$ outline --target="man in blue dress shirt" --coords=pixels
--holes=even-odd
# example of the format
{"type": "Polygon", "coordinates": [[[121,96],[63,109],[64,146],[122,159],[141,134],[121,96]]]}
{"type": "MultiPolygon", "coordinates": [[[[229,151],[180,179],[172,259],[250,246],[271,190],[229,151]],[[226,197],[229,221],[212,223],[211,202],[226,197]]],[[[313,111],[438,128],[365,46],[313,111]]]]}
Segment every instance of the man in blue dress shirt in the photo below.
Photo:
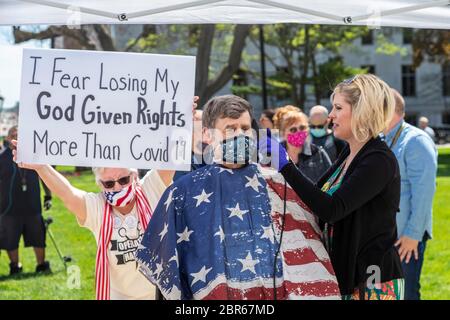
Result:
{"type": "Polygon", "coordinates": [[[405,300],[420,300],[420,277],[427,240],[432,238],[432,204],[436,187],[437,153],[434,143],[427,133],[409,124],[404,121],[405,107],[404,99],[397,91],[393,90],[396,103],[395,113],[386,134],[386,142],[394,153],[399,163],[401,178],[401,188],[400,211],[397,216],[398,240],[396,244],[398,248],[403,268],[405,280],[405,300]]]}

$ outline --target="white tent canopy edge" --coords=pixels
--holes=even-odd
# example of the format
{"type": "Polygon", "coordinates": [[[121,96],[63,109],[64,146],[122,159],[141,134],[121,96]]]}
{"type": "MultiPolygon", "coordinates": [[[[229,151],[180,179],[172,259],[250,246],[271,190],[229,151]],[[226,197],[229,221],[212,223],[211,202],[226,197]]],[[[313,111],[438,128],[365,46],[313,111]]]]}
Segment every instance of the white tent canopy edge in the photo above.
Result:
{"type": "Polygon", "coordinates": [[[100,24],[173,24],[220,23],[252,24],[291,23],[353,25],[386,26],[443,29],[450,29],[450,0],[348,0],[344,1],[328,0],[307,1],[303,0],[154,0],[130,0],[126,1],[114,0],[0,0],[0,25],[50,24],[55,25],[100,24]]]}

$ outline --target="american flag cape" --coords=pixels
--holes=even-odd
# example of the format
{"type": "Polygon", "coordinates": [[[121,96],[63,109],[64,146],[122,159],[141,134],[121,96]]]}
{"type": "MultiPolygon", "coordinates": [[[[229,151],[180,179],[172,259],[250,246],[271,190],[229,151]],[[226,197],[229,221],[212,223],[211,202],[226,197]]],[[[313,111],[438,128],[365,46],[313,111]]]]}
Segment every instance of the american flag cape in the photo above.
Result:
{"type": "Polygon", "coordinates": [[[339,299],[340,295],[336,278],[328,255],[320,239],[320,231],[316,219],[288,185],[286,196],[286,213],[283,217],[284,199],[284,178],[276,172],[253,164],[240,169],[230,170],[213,163],[181,178],[166,190],[153,214],[136,255],[139,270],[145,277],[159,288],[166,299],[252,299],[276,299],[339,299]],[[283,218],[285,225],[279,253],[275,262],[276,253],[278,249],[283,218]]]}

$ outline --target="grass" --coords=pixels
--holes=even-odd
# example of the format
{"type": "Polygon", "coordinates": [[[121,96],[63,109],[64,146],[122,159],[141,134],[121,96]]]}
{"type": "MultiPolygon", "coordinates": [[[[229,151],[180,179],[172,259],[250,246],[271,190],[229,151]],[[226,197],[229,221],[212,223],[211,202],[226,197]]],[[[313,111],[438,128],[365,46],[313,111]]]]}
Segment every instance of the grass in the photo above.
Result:
{"type": "MultiPolygon", "coordinates": [[[[70,289],[67,285],[69,277],[64,268],[50,239],[47,240],[47,255],[52,265],[53,273],[49,275],[37,276],[33,273],[35,266],[34,252],[29,248],[20,247],[21,260],[24,266],[24,274],[18,277],[11,278],[7,276],[9,259],[4,251],[0,257],[0,299],[94,299],[94,269],[96,249],[95,240],[90,231],[79,227],[73,215],[66,210],[59,199],[54,198],[53,207],[45,216],[53,216],[54,222],[50,227],[53,232],[58,245],[65,255],[71,255],[74,261],[70,265],[79,267],[80,273],[80,289],[70,289]]],[[[434,201],[434,239],[428,242],[424,267],[422,275],[422,299],[429,299],[450,300],[450,193],[450,148],[439,150],[438,186],[434,201]]],[[[69,180],[76,186],[87,191],[97,191],[91,172],[84,172],[79,176],[69,176],[69,180]]],[[[64,167],[60,170],[70,171],[74,168],[64,167]]]]}
{"type": "MultiPolygon", "coordinates": [[[[70,289],[74,286],[68,286],[67,282],[73,279],[74,271],[69,268],[70,273],[66,273],[64,266],[58,256],[51,239],[47,236],[47,260],[51,261],[52,274],[35,277],[34,271],[36,263],[33,250],[29,248],[23,248],[23,242],[19,250],[24,270],[22,275],[12,278],[7,276],[9,271],[7,254],[3,250],[0,259],[0,299],[78,299],[95,299],[94,289],[96,244],[93,235],[89,230],[79,227],[74,216],[65,208],[59,199],[53,198],[53,209],[44,213],[44,217],[51,216],[54,221],[50,227],[58,246],[64,255],[70,255],[74,260],[68,265],[78,267],[80,272],[80,289],[70,289]]],[[[97,191],[92,175],[89,171],[83,173],[79,176],[69,176],[69,180],[76,186],[87,191],[97,191]]],[[[66,167],[61,170],[72,170],[66,167]]]]}
{"type": "Polygon", "coordinates": [[[422,287],[422,295],[423,299],[443,300],[450,300],[450,222],[450,148],[439,150],[437,189],[433,205],[433,239],[428,242],[426,251],[421,281],[422,287]]]}

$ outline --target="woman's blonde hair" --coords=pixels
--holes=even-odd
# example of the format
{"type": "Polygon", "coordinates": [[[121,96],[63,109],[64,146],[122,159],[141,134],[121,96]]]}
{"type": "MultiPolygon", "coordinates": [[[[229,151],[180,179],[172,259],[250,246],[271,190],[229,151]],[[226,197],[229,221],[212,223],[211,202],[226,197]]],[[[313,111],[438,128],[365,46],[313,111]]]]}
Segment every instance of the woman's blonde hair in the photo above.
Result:
{"type": "Polygon", "coordinates": [[[275,114],[273,118],[274,128],[280,130],[280,128],[282,124],[283,118],[285,114],[291,111],[294,111],[301,112],[301,109],[292,105],[285,105],[287,106],[277,108],[275,114]]]}
{"type": "Polygon", "coordinates": [[[377,137],[381,132],[387,128],[392,118],[395,108],[395,100],[391,88],[382,80],[376,76],[371,74],[365,74],[361,75],[357,75],[350,79],[345,80],[336,86],[331,96],[331,104],[336,93],[343,94],[346,100],[351,106],[352,110],[351,123],[351,129],[354,136],[357,141],[362,142],[367,141],[368,139],[377,137]]]}

